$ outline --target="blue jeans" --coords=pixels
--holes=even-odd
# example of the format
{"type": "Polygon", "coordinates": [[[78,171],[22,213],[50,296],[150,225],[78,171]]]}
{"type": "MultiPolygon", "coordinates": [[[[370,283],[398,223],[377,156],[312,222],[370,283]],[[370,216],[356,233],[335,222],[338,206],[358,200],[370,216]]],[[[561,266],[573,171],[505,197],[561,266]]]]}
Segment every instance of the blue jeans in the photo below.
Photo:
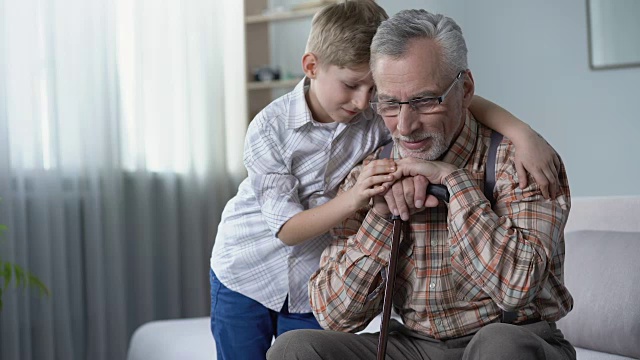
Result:
{"type": "Polygon", "coordinates": [[[218,360],[246,359],[248,360],[265,359],[267,351],[271,345],[273,337],[278,336],[290,330],[299,329],[322,329],[312,313],[289,313],[286,300],[281,311],[277,312],[269,309],[258,302],[239,293],[233,291],[224,286],[217,278],[212,270],[210,270],[211,298],[211,330],[215,341],[218,360]]]}

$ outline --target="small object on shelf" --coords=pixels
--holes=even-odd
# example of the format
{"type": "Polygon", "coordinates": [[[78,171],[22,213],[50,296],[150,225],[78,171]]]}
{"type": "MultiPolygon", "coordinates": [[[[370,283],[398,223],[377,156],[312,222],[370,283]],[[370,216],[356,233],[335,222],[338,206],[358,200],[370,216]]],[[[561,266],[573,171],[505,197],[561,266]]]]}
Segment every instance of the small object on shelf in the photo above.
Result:
{"type": "Polygon", "coordinates": [[[287,7],[283,6],[275,6],[277,7],[270,8],[266,8],[266,9],[262,11],[262,15],[267,16],[272,16],[280,14],[283,14],[291,11],[291,9],[287,7]]]}
{"type": "Polygon", "coordinates": [[[279,67],[274,67],[264,66],[259,68],[255,69],[253,73],[255,81],[271,81],[280,79],[280,71],[279,67]]]}
{"type": "MultiPolygon", "coordinates": [[[[276,69],[279,74],[273,72],[275,66],[271,65],[271,52],[273,48],[270,44],[273,38],[270,33],[273,24],[292,21],[286,26],[302,25],[303,21],[310,24],[313,16],[326,5],[345,0],[295,0],[304,4],[292,5],[293,1],[244,0],[244,28],[245,32],[244,41],[245,66],[238,75],[245,79],[247,92],[246,101],[248,119],[249,123],[253,117],[284,91],[293,89],[305,75],[288,71],[285,64],[276,69]]],[[[299,47],[304,48],[304,43],[299,47]]]]}

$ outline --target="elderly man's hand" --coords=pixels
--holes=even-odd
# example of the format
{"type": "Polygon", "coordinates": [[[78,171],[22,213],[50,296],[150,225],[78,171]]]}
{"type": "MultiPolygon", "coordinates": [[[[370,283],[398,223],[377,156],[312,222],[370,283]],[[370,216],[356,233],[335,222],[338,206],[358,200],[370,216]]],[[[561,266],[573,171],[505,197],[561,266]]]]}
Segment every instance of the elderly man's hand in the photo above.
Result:
{"type": "Polygon", "coordinates": [[[433,207],[438,205],[438,199],[431,195],[427,196],[426,191],[429,182],[423,175],[405,177],[395,182],[391,187],[384,195],[385,200],[390,212],[395,215],[399,215],[403,220],[407,221],[412,214],[424,210],[425,207],[433,207]]]}
{"type": "Polygon", "coordinates": [[[379,216],[384,217],[386,218],[390,216],[391,212],[391,211],[387,204],[384,197],[382,196],[375,196],[371,199],[373,199],[373,205],[372,209],[374,213],[375,213],[379,216]]]}
{"type": "MultiPolygon", "coordinates": [[[[424,210],[425,207],[434,207],[438,205],[438,199],[431,195],[427,196],[426,191],[427,186],[431,183],[436,184],[442,184],[443,179],[452,172],[456,170],[456,167],[450,164],[438,161],[427,161],[415,158],[406,158],[397,161],[398,167],[397,171],[393,174],[395,178],[399,176],[402,178],[393,184],[390,189],[384,194],[384,198],[389,211],[395,215],[400,215],[403,220],[408,220],[411,214],[424,210]]],[[[382,212],[382,207],[378,204],[378,213],[382,212]]]]}

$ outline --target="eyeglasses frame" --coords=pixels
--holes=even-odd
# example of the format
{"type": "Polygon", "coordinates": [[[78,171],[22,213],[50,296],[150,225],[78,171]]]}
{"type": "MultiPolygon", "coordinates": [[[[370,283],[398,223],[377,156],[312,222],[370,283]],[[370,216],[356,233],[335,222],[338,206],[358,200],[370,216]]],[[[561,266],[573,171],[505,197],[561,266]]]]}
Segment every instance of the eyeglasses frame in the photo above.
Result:
{"type": "Polygon", "coordinates": [[[442,95],[435,97],[424,97],[413,99],[406,101],[369,101],[370,107],[377,113],[382,116],[385,116],[378,113],[376,108],[377,104],[381,103],[390,104],[395,104],[399,105],[398,113],[394,115],[385,115],[388,117],[392,117],[397,116],[400,114],[403,104],[408,104],[413,111],[418,112],[417,106],[414,104],[427,100],[437,100],[438,104],[442,104],[445,100],[448,94],[453,88],[459,79],[463,77],[461,76],[466,73],[466,70],[460,70],[449,86],[442,95]]]}

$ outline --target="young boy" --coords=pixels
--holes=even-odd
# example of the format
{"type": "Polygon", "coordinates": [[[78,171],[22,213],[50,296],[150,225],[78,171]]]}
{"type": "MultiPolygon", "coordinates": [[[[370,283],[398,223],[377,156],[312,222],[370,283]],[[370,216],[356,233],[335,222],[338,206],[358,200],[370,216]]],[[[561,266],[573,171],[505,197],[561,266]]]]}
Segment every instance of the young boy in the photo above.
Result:
{"type": "MultiPolygon", "coordinates": [[[[273,337],[292,329],[320,327],[311,312],[307,292],[307,284],[311,274],[317,269],[320,255],[330,239],[329,229],[360,208],[367,205],[371,197],[385,192],[395,165],[391,160],[378,160],[369,164],[353,189],[336,197],[339,184],[354,166],[390,138],[383,121],[375,115],[368,105],[374,86],[369,67],[369,46],[379,24],[388,17],[385,11],[372,1],[346,1],[326,7],[314,17],[306,51],[302,58],[302,66],[306,77],[293,91],[274,101],[258,114],[249,126],[245,143],[244,160],[249,176],[240,185],[236,196],[228,202],[223,212],[211,258],[211,329],[216,342],[218,359],[264,359],[273,337]]],[[[524,163],[525,167],[538,170],[532,174],[535,178],[554,169],[545,165],[553,162],[550,147],[527,126],[496,105],[481,99],[474,99],[471,111],[479,121],[500,115],[500,124],[488,124],[508,137],[531,154],[545,154],[524,163]]]]}

